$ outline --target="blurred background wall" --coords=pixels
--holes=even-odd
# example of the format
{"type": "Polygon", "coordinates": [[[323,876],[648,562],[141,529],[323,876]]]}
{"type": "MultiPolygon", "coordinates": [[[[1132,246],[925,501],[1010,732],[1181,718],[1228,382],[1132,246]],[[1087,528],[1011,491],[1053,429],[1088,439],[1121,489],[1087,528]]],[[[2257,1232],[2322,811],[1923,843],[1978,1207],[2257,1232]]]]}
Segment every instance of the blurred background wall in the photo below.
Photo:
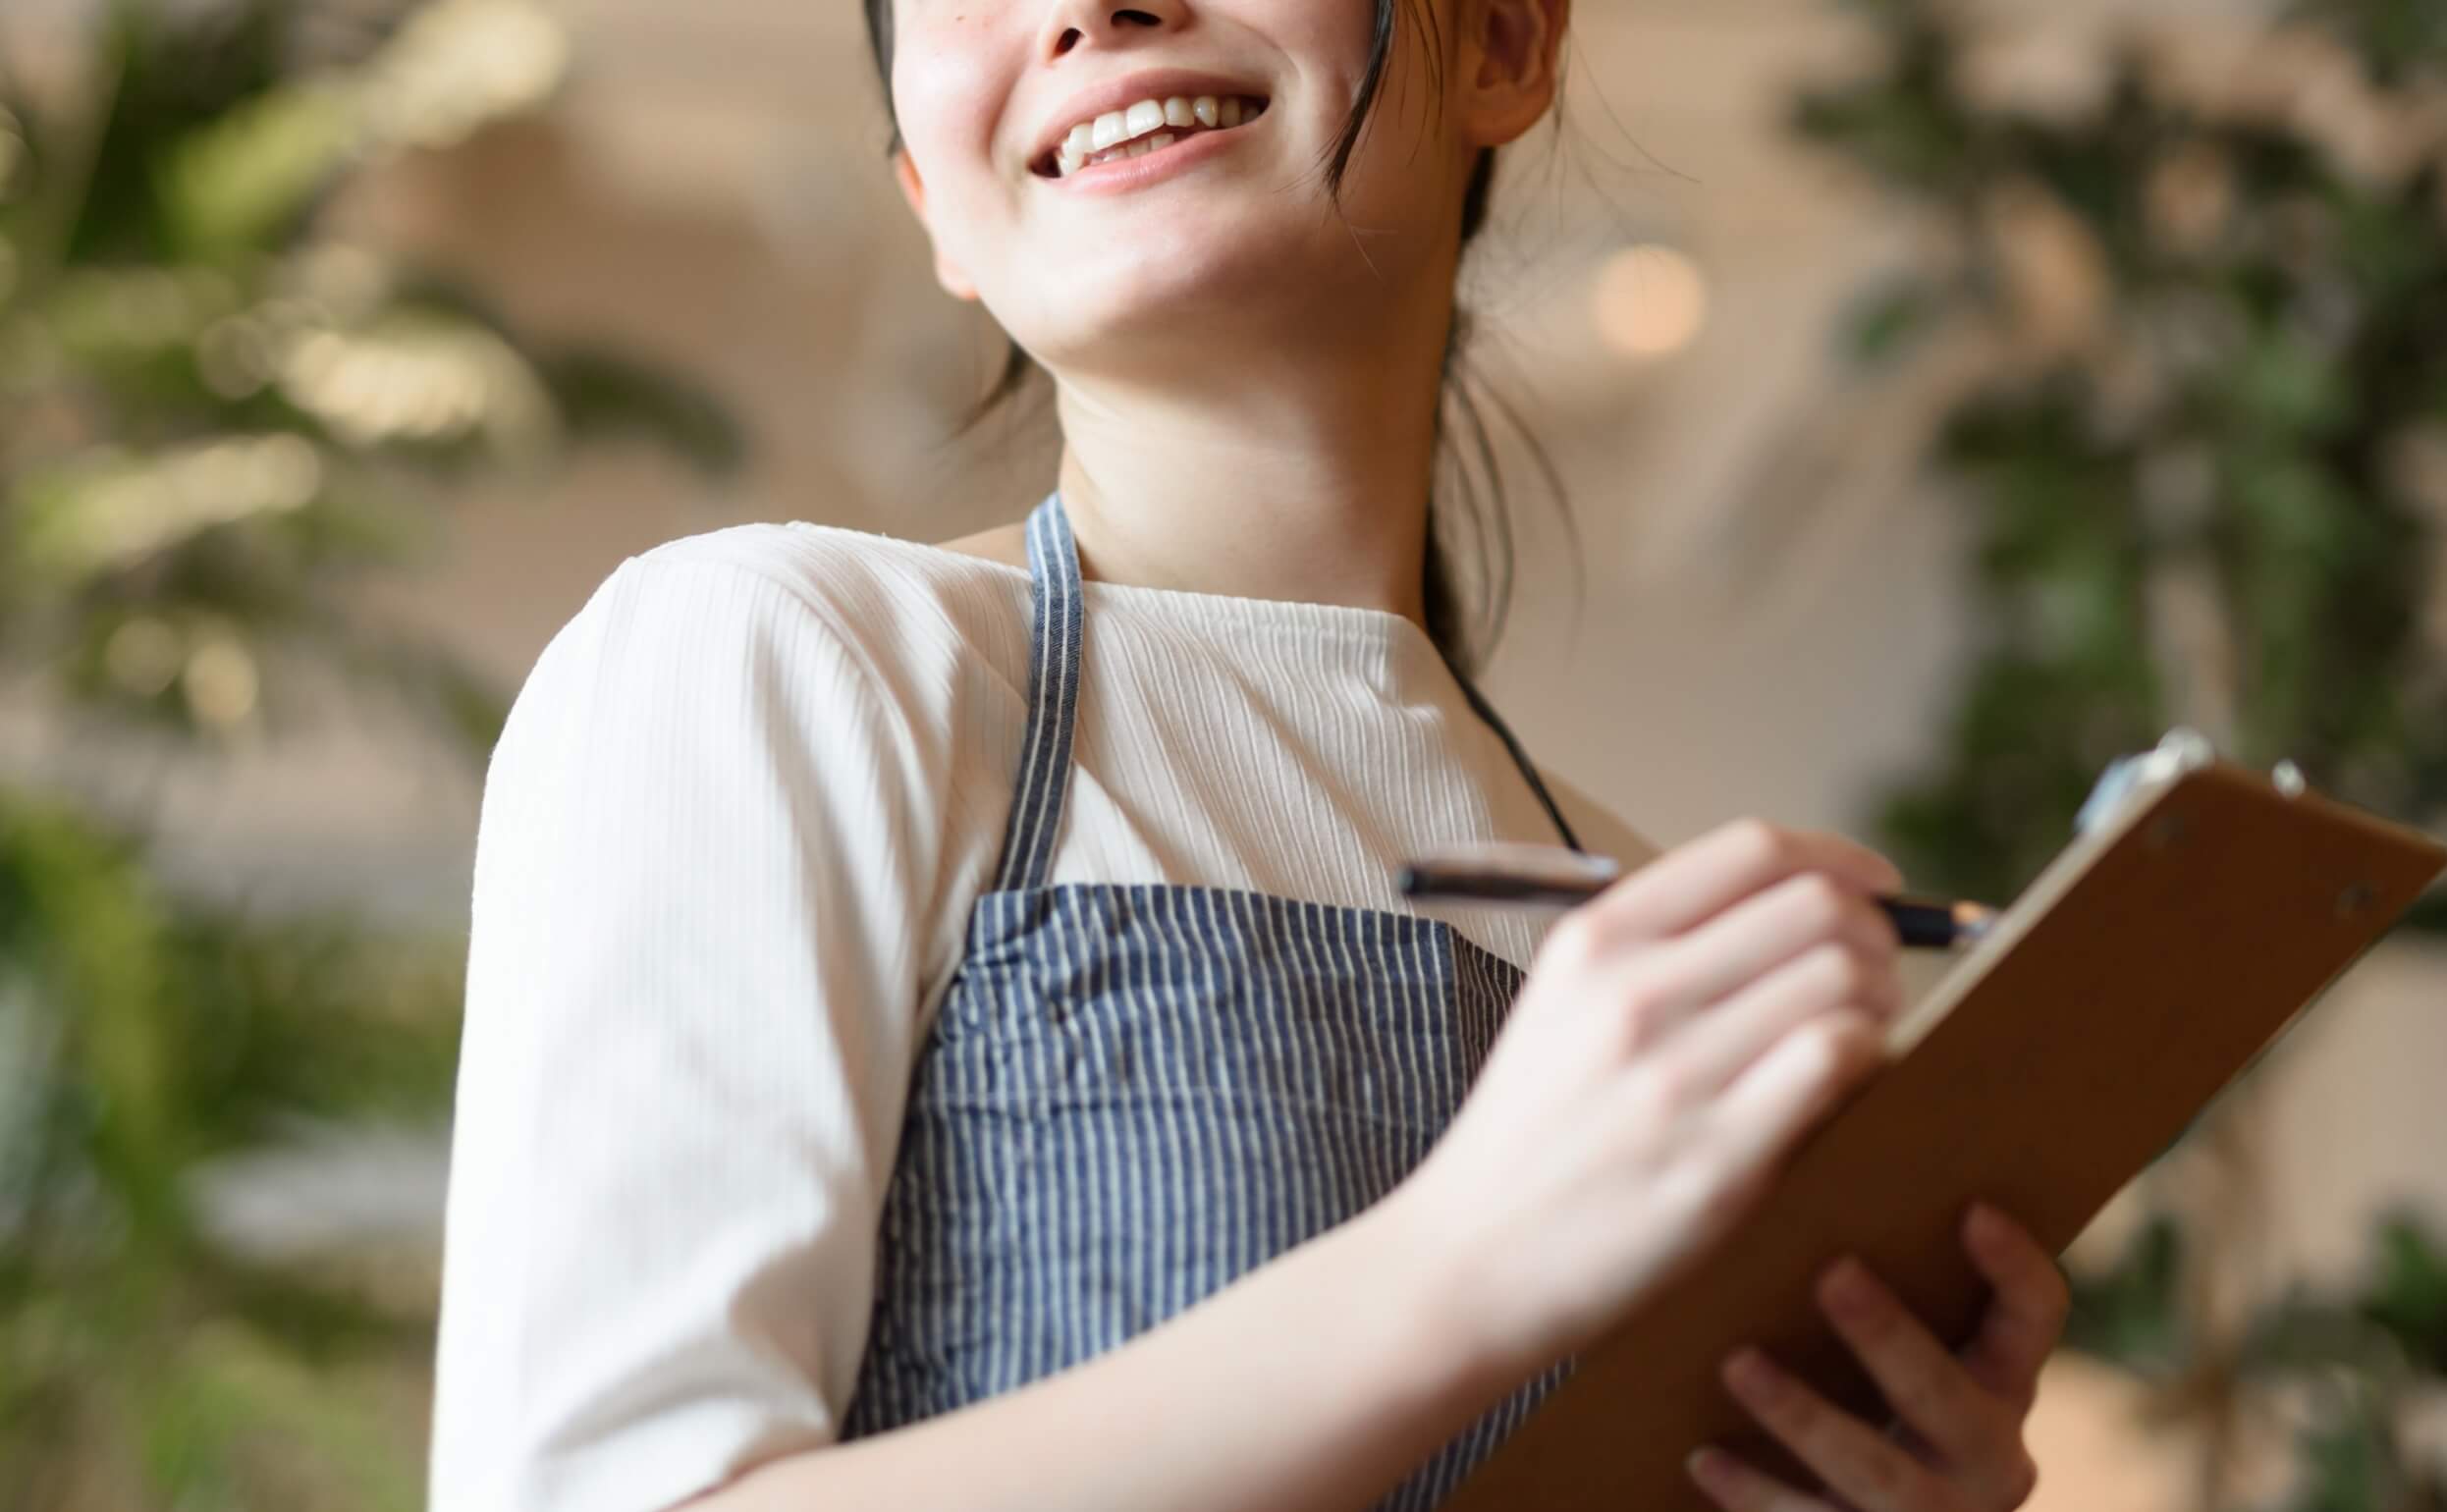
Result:
{"type": "MultiPolygon", "coordinates": [[[[1961,361],[1865,378],[1837,339],[1864,287],[1928,255],[1931,232],[1865,172],[1794,129],[1799,95],[1877,67],[1877,31],[1826,0],[1582,0],[1563,123],[1508,161],[1495,233],[1472,271],[1485,378],[1520,408],[1565,481],[1577,545],[1532,488],[1519,508],[1521,593],[1487,684],[1540,756],[1666,844],[1744,812],[1875,837],[1876,796],[1940,752],[1986,591],[1963,484],[1927,466],[1937,407],[1961,361]]],[[[1000,355],[990,324],[941,296],[883,161],[886,134],[853,6],[565,0],[476,43],[509,93],[462,134],[367,155],[314,211],[318,239],[480,290],[489,316],[536,343],[596,342],[703,389],[745,437],[744,464],[726,471],[646,424],[535,465],[459,468],[419,484],[429,528],[397,567],[351,578],[349,610],[458,654],[503,691],[622,558],[671,538],[751,519],[805,518],[935,541],[1018,516],[1052,475],[1043,405],[958,444],[945,438],[1000,355]]],[[[205,753],[95,759],[92,729],[28,678],[0,707],[0,780],[139,808],[164,882],[267,912],[328,906],[443,942],[462,927],[480,768],[392,714],[364,713],[327,687],[206,731],[205,753]]],[[[2306,1283],[2350,1288],[2370,1265],[2370,1223],[2394,1203],[2447,1215],[2447,1119],[2436,1094],[2447,1065],[2447,952],[2410,937],[2383,946],[2253,1076],[2232,1126],[2139,1185],[2075,1252],[2111,1266],[2155,1208],[2216,1202],[2227,1309],[2306,1283]]],[[[322,1118],[202,1169],[218,1213],[280,1257],[381,1245],[380,1288],[411,1305],[428,1279],[442,1173],[430,1119],[322,1118]]],[[[2282,1416],[2228,1418],[2148,1374],[2070,1356],[2055,1373],[2035,1433],[2046,1509],[2202,1506],[2202,1455],[2257,1447],[2256,1506],[2280,1493],[2294,1429],[2282,1416]]],[[[1995,0],[1975,13],[1977,86],[2040,120],[2097,107],[2107,38],[2141,31],[2210,69],[2258,67],[2274,7],[2243,0],[1995,0]]],[[[11,0],[0,32],[12,72],[72,105],[89,82],[94,12],[71,0],[11,0]]],[[[296,1473],[281,1482],[302,1505],[405,1501],[413,1485],[296,1473]]],[[[332,56],[371,46],[414,7],[331,4],[332,56]]],[[[411,1455],[422,1428],[413,1369],[386,1385],[389,1429],[411,1455]]],[[[171,1505],[139,1476],[110,1476],[92,1504],[171,1505]]]]}

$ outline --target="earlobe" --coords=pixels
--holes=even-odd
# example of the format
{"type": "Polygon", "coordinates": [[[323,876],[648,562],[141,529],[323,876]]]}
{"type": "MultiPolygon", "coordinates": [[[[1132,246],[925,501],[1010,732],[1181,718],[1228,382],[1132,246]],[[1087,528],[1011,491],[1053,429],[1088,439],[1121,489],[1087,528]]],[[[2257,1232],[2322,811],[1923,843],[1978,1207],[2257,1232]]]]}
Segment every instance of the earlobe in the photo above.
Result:
{"type": "Polygon", "coordinates": [[[924,184],[907,150],[901,147],[892,155],[896,180],[911,211],[926,231],[933,245],[936,275],[940,285],[955,298],[973,302],[978,297],[974,285],[944,251],[928,216],[924,184]]]}

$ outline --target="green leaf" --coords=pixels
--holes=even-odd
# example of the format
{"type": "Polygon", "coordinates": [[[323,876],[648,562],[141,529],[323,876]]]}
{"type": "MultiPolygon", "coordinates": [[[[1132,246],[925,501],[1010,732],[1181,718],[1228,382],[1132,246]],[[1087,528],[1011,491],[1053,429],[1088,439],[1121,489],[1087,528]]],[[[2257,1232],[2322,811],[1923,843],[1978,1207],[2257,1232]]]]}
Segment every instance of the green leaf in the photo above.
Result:
{"type": "Polygon", "coordinates": [[[401,305],[478,326],[504,343],[526,351],[540,381],[571,433],[587,440],[628,434],[665,445],[701,471],[727,477],[744,465],[748,452],[747,437],[722,401],[705,387],[633,355],[600,344],[536,345],[499,308],[462,282],[428,271],[402,279],[401,305]]]}
{"type": "Polygon", "coordinates": [[[159,194],[176,246],[187,255],[220,263],[270,248],[294,232],[320,193],[360,145],[363,133],[352,93],[325,82],[299,82],[272,89],[214,119],[170,149],[161,164],[159,194]]]}
{"type": "Polygon", "coordinates": [[[538,372],[572,434],[589,440],[625,434],[662,444],[703,472],[720,478],[734,475],[746,463],[747,438],[725,405],[710,391],[667,371],[604,348],[570,347],[544,352],[536,358],[538,372]]]}
{"type": "Polygon", "coordinates": [[[2401,1376],[2405,1369],[2405,1355],[2386,1334],[2352,1306],[2311,1293],[2298,1284],[2285,1298],[2260,1310],[2249,1323],[2237,1352],[2239,1367],[2256,1377],[2273,1378],[2324,1376],[2340,1369],[2367,1377],[2401,1376]]]}
{"type": "Polygon", "coordinates": [[[2297,1441],[2300,1460],[2298,1485],[2281,1504],[2285,1512],[2391,1512],[2403,1504],[2398,1498],[2404,1478],[2395,1455],[2388,1424],[2373,1414],[2357,1410],[2339,1422],[2317,1425],[2303,1431],[2297,1441]]]}
{"type": "Polygon", "coordinates": [[[417,1505],[416,1472],[386,1435],[369,1406],[333,1391],[293,1357],[237,1323],[215,1321],[191,1332],[167,1360],[146,1420],[151,1430],[147,1457],[155,1485],[185,1507],[197,1497],[236,1509],[251,1504],[248,1449],[276,1444],[287,1457],[306,1456],[340,1472],[357,1503],[376,1512],[408,1512],[417,1505]]]}
{"type": "Polygon", "coordinates": [[[2102,1272],[2070,1274],[2073,1302],[2063,1346],[2148,1375],[2169,1371],[2181,1361],[2187,1341],[2179,1291],[2185,1257],[2184,1237],[2178,1219],[2159,1213],[2133,1238],[2117,1261],[2102,1272]]]}
{"type": "Polygon", "coordinates": [[[1888,364],[1908,354],[1918,343],[1935,329],[1949,302],[1926,276],[1906,274],[1866,289],[1854,297],[1840,319],[1840,348],[1854,363],[1870,368],[1888,364]]]}
{"type": "Polygon", "coordinates": [[[2394,1337],[2424,1370],[2447,1377],[2447,1253],[2417,1214],[2404,1210],[2385,1216],[2378,1229],[2376,1270],[2359,1305],[2362,1315],[2394,1337]]]}
{"type": "Polygon", "coordinates": [[[2447,71],[2447,11],[2432,0],[2300,0],[2288,13],[2291,18],[2328,27],[2358,49],[2375,79],[2384,84],[2397,85],[2422,71],[2447,71]]]}
{"type": "Polygon", "coordinates": [[[2268,443],[2291,433],[2313,437],[2325,435],[2354,416],[2354,395],[2334,352],[2294,330],[2279,329],[2260,332],[2225,370],[2222,396],[2238,432],[2268,443]]]}

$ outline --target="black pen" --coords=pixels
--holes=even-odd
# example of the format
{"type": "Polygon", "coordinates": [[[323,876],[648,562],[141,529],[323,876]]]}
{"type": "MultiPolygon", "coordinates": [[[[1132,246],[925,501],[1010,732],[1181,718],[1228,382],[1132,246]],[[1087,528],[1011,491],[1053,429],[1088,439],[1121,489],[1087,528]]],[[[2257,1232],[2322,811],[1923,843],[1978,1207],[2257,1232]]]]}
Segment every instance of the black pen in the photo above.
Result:
{"type": "MultiPolygon", "coordinates": [[[[1397,886],[1411,899],[1507,905],[1570,907],[1597,895],[1624,874],[1613,859],[1556,847],[1500,843],[1455,847],[1411,860],[1398,869],[1397,886]]],[[[1873,899],[1895,925],[1904,946],[1946,949],[1978,941],[1993,926],[1999,911],[1975,902],[1895,895],[1876,895],[1873,899]]]]}

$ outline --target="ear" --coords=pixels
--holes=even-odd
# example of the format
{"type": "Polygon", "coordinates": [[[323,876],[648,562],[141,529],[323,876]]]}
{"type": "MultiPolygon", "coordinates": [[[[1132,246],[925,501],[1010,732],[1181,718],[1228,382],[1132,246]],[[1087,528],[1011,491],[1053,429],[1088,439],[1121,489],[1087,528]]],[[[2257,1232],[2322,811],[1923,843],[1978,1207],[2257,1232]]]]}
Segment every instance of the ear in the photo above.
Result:
{"type": "Polygon", "coordinates": [[[1471,147],[1502,147],[1524,135],[1550,110],[1559,89],[1559,51],[1569,18],[1571,0],[1463,0],[1468,24],[1463,32],[1460,77],[1464,81],[1466,134],[1471,147]]]}
{"type": "Polygon", "coordinates": [[[944,250],[928,217],[923,181],[904,146],[892,154],[896,179],[912,212],[927,231],[934,247],[936,275],[943,288],[956,298],[973,301],[978,297],[974,285],[944,250]]]}

